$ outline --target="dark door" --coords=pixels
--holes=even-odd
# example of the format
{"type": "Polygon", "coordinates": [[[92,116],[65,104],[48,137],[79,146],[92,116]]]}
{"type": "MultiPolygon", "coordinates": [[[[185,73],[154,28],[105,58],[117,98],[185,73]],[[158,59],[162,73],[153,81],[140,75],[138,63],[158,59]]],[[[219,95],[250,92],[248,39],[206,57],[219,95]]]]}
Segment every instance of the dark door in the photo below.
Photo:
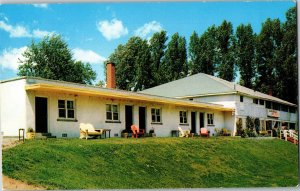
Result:
{"type": "Polygon", "coordinates": [[[200,113],[200,128],[204,127],[204,113],[200,113]]]}
{"type": "Polygon", "coordinates": [[[127,131],[131,130],[131,125],[133,125],[133,110],[132,108],[134,107],[126,105],[125,108],[125,123],[126,127],[125,127],[127,131]]]}
{"type": "Polygon", "coordinates": [[[139,107],[139,128],[142,129],[146,130],[146,108],[144,107],[139,107]]]}
{"type": "Polygon", "coordinates": [[[36,132],[45,133],[47,133],[48,126],[48,122],[47,105],[47,98],[37,97],[35,99],[35,118],[36,132]]]}
{"type": "Polygon", "coordinates": [[[191,133],[196,133],[196,112],[191,112],[191,133]]]}

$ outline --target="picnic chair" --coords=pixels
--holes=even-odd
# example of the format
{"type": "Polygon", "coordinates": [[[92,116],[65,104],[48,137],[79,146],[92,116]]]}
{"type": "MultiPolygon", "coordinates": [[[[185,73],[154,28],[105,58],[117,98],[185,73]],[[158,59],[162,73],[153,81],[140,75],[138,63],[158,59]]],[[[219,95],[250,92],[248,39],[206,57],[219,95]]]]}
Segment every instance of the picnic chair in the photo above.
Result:
{"type": "Polygon", "coordinates": [[[90,136],[94,138],[98,137],[98,136],[102,137],[100,136],[104,133],[103,129],[98,130],[96,131],[92,124],[88,123],[87,124],[83,123],[80,123],[80,136],[81,140],[83,138],[88,139],[89,135],[90,136]]]}
{"type": "Polygon", "coordinates": [[[180,126],[178,127],[179,131],[179,137],[189,137],[190,133],[190,130],[183,130],[180,126]]]}
{"type": "Polygon", "coordinates": [[[208,132],[207,128],[202,127],[201,129],[200,127],[200,137],[209,137],[209,130],[208,132]]]}
{"type": "Polygon", "coordinates": [[[131,128],[132,132],[132,136],[133,138],[137,138],[143,136],[144,136],[145,132],[144,133],[144,129],[138,129],[140,128],[136,125],[132,125],[131,128]]]}

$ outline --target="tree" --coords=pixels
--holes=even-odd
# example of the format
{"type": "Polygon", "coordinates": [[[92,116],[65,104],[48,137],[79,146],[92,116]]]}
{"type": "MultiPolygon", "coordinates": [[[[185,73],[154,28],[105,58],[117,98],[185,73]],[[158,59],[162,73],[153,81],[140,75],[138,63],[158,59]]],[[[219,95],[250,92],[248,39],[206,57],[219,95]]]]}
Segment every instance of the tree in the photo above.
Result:
{"type": "Polygon", "coordinates": [[[191,74],[195,74],[201,72],[200,65],[201,60],[200,59],[200,53],[201,49],[200,44],[200,40],[197,33],[194,31],[190,37],[189,48],[188,46],[189,54],[189,66],[190,72],[191,74]]]}
{"type": "Polygon", "coordinates": [[[217,46],[216,59],[217,71],[218,77],[219,77],[228,81],[233,81],[235,77],[235,68],[234,51],[234,47],[235,39],[233,33],[233,28],[231,22],[228,22],[224,20],[221,25],[217,27],[216,36],[217,46]]]}
{"type": "Polygon", "coordinates": [[[153,84],[153,77],[150,69],[151,65],[150,61],[151,57],[150,50],[146,40],[143,40],[139,37],[131,37],[125,45],[119,45],[115,51],[109,57],[110,61],[116,63],[116,79],[117,87],[124,90],[132,91],[136,91],[151,87],[151,84],[153,84]]]}
{"type": "Polygon", "coordinates": [[[217,47],[216,40],[216,29],[214,25],[210,27],[201,35],[199,42],[200,46],[200,54],[199,71],[210,75],[214,75],[215,71],[215,65],[216,45],[217,47]]]}
{"type": "Polygon", "coordinates": [[[161,84],[161,71],[160,69],[162,64],[162,60],[164,56],[165,52],[166,45],[165,44],[168,38],[166,35],[166,31],[160,31],[162,32],[158,32],[154,33],[150,40],[150,46],[149,44],[151,55],[151,60],[152,66],[151,68],[154,79],[153,85],[152,83],[151,86],[155,86],[161,84]]]}
{"type": "Polygon", "coordinates": [[[73,82],[77,83],[90,84],[96,79],[96,74],[88,63],[83,63],[80,61],[76,61],[72,59],[72,55],[70,51],[66,42],[62,39],[60,35],[54,35],[50,37],[48,36],[38,43],[32,42],[31,44],[23,54],[25,59],[20,61],[22,63],[19,67],[18,76],[29,76],[40,77],[50,79],[66,81],[73,82]]]}
{"type": "Polygon", "coordinates": [[[139,44],[139,50],[137,54],[135,66],[136,70],[135,77],[135,82],[134,91],[140,91],[151,87],[152,84],[154,84],[154,78],[152,74],[151,67],[151,55],[149,47],[146,40],[144,40],[140,39],[139,44]]]}
{"type": "Polygon", "coordinates": [[[298,76],[297,53],[297,24],[296,7],[292,7],[287,11],[286,16],[286,21],[282,27],[282,34],[283,34],[281,46],[278,52],[278,59],[281,59],[279,64],[277,68],[278,68],[278,76],[277,83],[275,88],[277,92],[277,96],[285,100],[289,101],[293,103],[297,103],[298,86],[298,82],[297,78],[298,76]]]}
{"type": "Polygon", "coordinates": [[[246,87],[251,88],[252,88],[252,82],[254,78],[255,72],[254,60],[255,48],[255,35],[250,24],[246,25],[241,24],[237,27],[236,34],[236,44],[235,51],[236,61],[237,65],[239,68],[241,78],[240,79],[240,84],[246,87]]]}
{"type": "Polygon", "coordinates": [[[256,57],[256,61],[257,67],[256,65],[258,75],[256,79],[256,90],[265,93],[276,96],[276,89],[274,92],[275,83],[278,79],[277,74],[278,76],[278,69],[281,63],[281,58],[278,56],[281,45],[282,39],[282,32],[280,20],[278,19],[271,20],[269,17],[262,25],[262,29],[257,38],[257,43],[256,50],[257,52],[256,57]]]}
{"type": "Polygon", "coordinates": [[[169,43],[168,42],[167,48],[163,62],[161,69],[163,77],[163,79],[161,83],[164,83],[179,79],[183,77],[187,76],[188,72],[186,45],[186,43],[185,38],[178,35],[180,34],[176,33],[171,37],[171,39],[169,43]]]}
{"type": "Polygon", "coordinates": [[[96,86],[103,87],[105,87],[105,82],[103,80],[99,80],[97,84],[96,82],[96,86]]]}
{"type": "MultiPolygon", "coordinates": [[[[109,57],[109,61],[115,63],[116,71],[116,85],[119,89],[123,89],[125,90],[130,89],[129,86],[130,79],[131,80],[133,80],[134,72],[133,67],[133,63],[129,63],[128,67],[127,65],[126,67],[125,58],[125,49],[126,49],[125,45],[118,45],[118,46],[114,51],[109,57]]],[[[104,66],[105,79],[107,75],[106,74],[107,70],[106,69],[106,63],[104,66]]]]}

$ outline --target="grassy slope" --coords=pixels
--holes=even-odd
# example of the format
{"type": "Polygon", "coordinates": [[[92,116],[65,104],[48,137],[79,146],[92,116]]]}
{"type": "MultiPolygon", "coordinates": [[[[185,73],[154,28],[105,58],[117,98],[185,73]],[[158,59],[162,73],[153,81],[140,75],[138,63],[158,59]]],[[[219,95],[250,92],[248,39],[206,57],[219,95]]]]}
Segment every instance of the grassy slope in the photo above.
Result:
{"type": "Polygon", "coordinates": [[[47,187],[51,189],[124,188],[158,188],[225,187],[258,187],[281,186],[296,186],[298,182],[298,147],[290,143],[278,140],[260,140],[233,138],[197,138],[191,139],[165,138],[128,139],[112,138],[111,139],[99,140],[61,139],[27,141],[23,144],[3,151],[3,173],[11,177],[47,187]]]}

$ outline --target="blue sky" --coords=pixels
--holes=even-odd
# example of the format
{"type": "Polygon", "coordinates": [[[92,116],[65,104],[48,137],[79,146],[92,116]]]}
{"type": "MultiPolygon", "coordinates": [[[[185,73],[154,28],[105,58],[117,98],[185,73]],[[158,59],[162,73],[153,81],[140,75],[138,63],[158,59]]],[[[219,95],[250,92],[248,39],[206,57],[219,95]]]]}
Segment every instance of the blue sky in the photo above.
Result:
{"type": "Polygon", "coordinates": [[[129,38],[135,35],[141,36],[142,38],[149,39],[153,33],[162,30],[166,30],[169,37],[176,32],[185,37],[187,41],[194,30],[199,34],[203,33],[208,27],[214,24],[219,25],[225,19],[232,22],[234,28],[240,24],[246,24],[250,23],[257,34],[260,31],[261,25],[267,18],[278,18],[284,22],[286,11],[296,3],[283,1],[280,2],[214,2],[160,3],[156,2],[150,3],[90,3],[68,4],[0,4],[0,80],[16,77],[18,64],[17,60],[22,57],[22,53],[32,41],[38,42],[46,35],[54,33],[61,34],[68,44],[72,52],[75,59],[90,63],[97,74],[97,81],[104,78],[103,69],[103,62],[114,50],[118,45],[126,43],[129,38]]]}

